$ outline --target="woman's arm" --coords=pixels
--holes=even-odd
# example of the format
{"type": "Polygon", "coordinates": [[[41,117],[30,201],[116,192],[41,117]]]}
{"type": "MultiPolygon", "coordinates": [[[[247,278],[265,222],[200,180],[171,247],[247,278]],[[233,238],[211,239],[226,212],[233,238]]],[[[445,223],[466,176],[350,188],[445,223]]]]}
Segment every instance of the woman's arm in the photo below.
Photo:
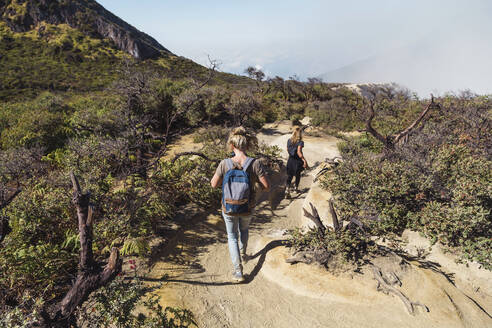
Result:
{"type": "Polygon", "coordinates": [[[258,178],[262,186],[264,191],[268,192],[270,189],[270,185],[266,175],[264,175],[258,178]]]}
{"type": "Polygon", "coordinates": [[[303,167],[305,168],[309,167],[308,166],[307,162],[303,155],[302,148],[302,147],[300,144],[297,148],[297,153],[299,157],[303,162],[303,167]]]}
{"type": "Polygon", "coordinates": [[[214,174],[213,178],[211,180],[211,185],[214,189],[215,188],[221,185],[222,180],[222,176],[218,175],[219,174],[214,174]]]}

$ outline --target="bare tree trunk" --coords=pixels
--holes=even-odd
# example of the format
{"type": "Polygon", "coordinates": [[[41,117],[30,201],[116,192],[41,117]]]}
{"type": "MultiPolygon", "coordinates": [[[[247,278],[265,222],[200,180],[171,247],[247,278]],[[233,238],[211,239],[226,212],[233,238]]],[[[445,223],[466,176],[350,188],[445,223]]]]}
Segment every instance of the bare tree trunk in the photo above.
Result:
{"type": "Polygon", "coordinates": [[[374,104],[375,106],[374,101],[371,101],[369,107],[369,116],[367,120],[366,121],[366,131],[372,134],[375,138],[381,142],[387,147],[392,148],[392,147],[388,141],[388,138],[379,133],[379,132],[372,127],[372,121],[375,117],[374,104]]]}
{"type": "Polygon", "coordinates": [[[90,203],[90,193],[82,193],[79,183],[75,176],[71,171],[70,175],[73,187],[73,202],[77,210],[78,223],[80,242],[80,252],[79,271],[75,283],[65,296],[54,308],[53,315],[47,315],[47,310],[43,315],[46,321],[43,325],[53,327],[66,327],[74,324],[74,313],[77,307],[83,304],[87,299],[90,293],[105,285],[116,277],[117,274],[121,271],[122,261],[119,256],[119,252],[117,248],[113,248],[107,263],[104,268],[94,261],[92,249],[92,243],[93,209],[90,203]]]}

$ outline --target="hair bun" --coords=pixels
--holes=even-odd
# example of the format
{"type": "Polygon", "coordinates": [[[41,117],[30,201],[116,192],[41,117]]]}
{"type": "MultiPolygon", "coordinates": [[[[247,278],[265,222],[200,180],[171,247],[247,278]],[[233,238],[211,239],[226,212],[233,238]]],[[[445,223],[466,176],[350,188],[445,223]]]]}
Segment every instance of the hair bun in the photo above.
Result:
{"type": "Polygon", "coordinates": [[[235,128],[232,132],[232,135],[236,135],[245,136],[247,135],[247,132],[245,128],[243,127],[239,127],[235,128]]]}

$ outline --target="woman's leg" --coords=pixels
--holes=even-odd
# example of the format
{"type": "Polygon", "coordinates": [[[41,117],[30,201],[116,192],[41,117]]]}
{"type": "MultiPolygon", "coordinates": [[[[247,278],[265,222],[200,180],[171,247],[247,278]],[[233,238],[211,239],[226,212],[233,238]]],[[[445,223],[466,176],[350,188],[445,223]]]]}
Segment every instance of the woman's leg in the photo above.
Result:
{"type": "Polygon", "coordinates": [[[300,171],[296,173],[295,180],[295,189],[298,190],[298,187],[300,183],[301,174],[302,172],[300,171]]]}
{"type": "Polygon", "coordinates": [[[242,268],[239,250],[238,239],[239,217],[235,216],[230,216],[224,213],[222,213],[225,222],[228,239],[228,243],[231,260],[234,267],[235,272],[242,272],[242,268]]]}
{"type": "Polygon", "coordinates": [[[287,177],[286,184],[286,188],[289,189],[291,185],[293,177],[293,175],[288,174],[287,177]]]}
{"type": "Polygon", "coordinates": [[[252,217],[250,216],[243,216],[245,217],[240,217],[239,222],[239,228],[240,236],[239,247],[241,254],[245,255],[248,243],[249,233],[249,227],[252,217]]]}

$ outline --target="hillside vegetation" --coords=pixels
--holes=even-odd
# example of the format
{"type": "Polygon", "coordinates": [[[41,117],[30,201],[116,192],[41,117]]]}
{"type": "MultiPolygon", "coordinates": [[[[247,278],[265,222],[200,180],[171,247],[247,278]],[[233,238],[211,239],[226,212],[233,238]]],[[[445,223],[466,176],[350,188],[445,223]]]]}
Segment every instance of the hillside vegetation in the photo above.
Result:
{"type": "Polygon", "coordinates": [[[434,243],[439,242],[448,250],[459,255],[463,261],[470,260],[476,261],[488,270],[492,269],[492,244],[490,238],[492,230],[492,152],[492,132],[491,101],[489,97],[464,93],[459,96],[448,96],[434,100],[440,106],[432,106],[412,98],[405,92],[383,88],[371,96],[369,100],[358,100],[365,123],[364,133],[360,137],[346,138],[339,146],[343,160],[321,178],[323,187],[333,193],[340,224],[348,223],[351,228],[325,234],[311,232],[306,235],[296,232],[293,236],[293,244],[299,250],[309,249],[315,252],[321,250],[342,256],[347,260],[361,264],[368,253],[377,251],[373,238],[390,241],[397,249],[401,247],[401,234],[406,228],[421,232],[434,243]],[[421,110],[427,106],[431,106],[426,117],[395,145],[395,136],[404,131],[417,116],[417,109],[421,110]],[[376,116],[373,123],[370,107],[376,116]]]}
{"type": "MultiPolygon", "coordinates": [[[[91,37],[67,25],[54,25],[42,23],[35,29],[25,32],[13,32],[5,23],[0,21],[0,100],[10,101],[14,99],[33,98],[43,91],[79,93],[104,90],[122,76],[121,72],[126,63],[131,60],[131,56],[117,48],[111,40],[91,37]]],[[[192,76],[196,79],[206,79],[208,75],[208,69],[185,58],[163,53],[158,59],[139,62],[138,66],[143,70],[151,70],[161,76],[165,76],[171,79],[180,79],[192,76]]],[[[211,83],[217,84],[232,83],[237,85],[252,83],[244,78],[224,73],[217,73],[211,83]]]]}
{"type": "MultiPolygon", "coordinates": [[[[491,270],[492,182],[492,102],[490,97],[466,93],[433,99],[441,107],[432,109],[401,143],[393,144],[391,138],[379,139],[368,125],[382,136],[390,136],[410,126],[429,101],[420,99],[396,86],[374,86],[368,98],[341,84],[326,84],[316,78],[303,82],[296,79],[268,78],[253,68],[246,69],[250,78],[221,73],[165,51],[150,59],[136,60],[113,41],[80,26],[44,21],[14,32],[13,23],[27,26],[28,8],[32,1],[0,1],[0,169],[0,327],[41,324],[137,327],[188,326],[193,324],[193,316],[186,310],[159,307],[154,299],[140,298],[149,291],[138,277],[130,260],[149,258],[152,241],[173,225],[177,211],[189,203],[204,209],[217,209],[220,191],[211,189],[209,182],[218,160],[227,157],[225,141],[231,127],[242,125],[253,131],[260,129],[264,123],[287,119],[295,123],[309,115],[317,131],[338,135],[346,140],[339,145],[344,161],[322,179],[323,185],[334,193],[334,204],[342,222],[356,219],[362,224],[340,233],[295,232],[290,242],[299,249],[337,250],[347,262],[358,263],[373,250],[375,238],[392,240],[398,248],[399,236],[405,228],[420,231],[434,242],[439,242],[466,261],[472,260],[491,270]],[[112,270],[105,287],[92,294],[86,292],[72,308],[62,301],[83,272],[97,277],[106,267],[112,270]],[[178,136],[198,130],[197,140],[203,144],[202,157],[164,160],[169,146],[178,136]],[[79,221],[82,215],[93,237],[81,241],[79,221]],[[368,130],[357,137],[347,139],[340,131],[368,130]],[[85,248],[89,253],[87,267],[80,263],[80,251],[85,248]],[[136,315],[136,306],[147,309],[146,315],[136,315]],[[122,274],[123,262],[127,271],[122,274]]],[[[258,144],[250,153],[262,158],[271,169],[278,163],[279,150],[258,144]]],[[[40,1],[48,6],[56,1],[40,1]]]]}
{"type": "MultiPolygon", "coordinates": [[[[226,140],[228,126],[244,125],[254,129],[266,122],[284,119],[296,120],[307,114],[314,116],[314,124],[331,133],[365,127],[367,117],[366,100],[350,90],[322,83],[304,83],[293,80],[285,81],[279,78],[240,88],[224,85],[204,85],[191,80],[169,79],[144,70],[137,64],[127,68],[120,79],[104,91],[81,94],[44,92],[32,100],[3,103],[0,112],[0,140],[2,160],[1,172],[4,201],[17,190],[21,192],[2,210],[12,229],[0,251],[0,281],[6,306],[30,313],[35,305],[56,303],[69,288],[71,277],[76,274],[79,243],[74,208],[70,201],[71,191],[69,172],[74,171],[96,206],[93,248],[95,258],[103,260],[113,247],[119,247],[122,256],[146,256],[150,253],[149,242],[182,204],[195,203],[205,208],[217,206],[219,195],[208,184],[215,166],[213,161],[180,159],[174,163],[159,160],[171,139],[182,131],[207,127],[200,139],[206,145],[203,151],[210,160],[218,160],[226,156],[224,144],[216,140],[226,140]]],[[[404,144],[388,149],[370,134],[347,140],[340,145],[344,160],[323,183],[335,194],[335,204],[341,220],[360,219],[368,229],[364,234],[352,231],[343,238],[329,234],[324,240],[316,241],[320,234],[294,237],[294,245],[302,249],[310,245],[339,250],[348,261],[359,261],[371,248],[370,236],[394,239],[406,228],[414,229],[460,253],[463,258],[477,261],[490,269],[491,179],[490,98],[466,95],[436,99],[443,107],[431,111],[423,127],[412,132],[404,144]]],[[[399,131],[415,119],[425,103],[398,89],[388,88],[389,95],[374,98],[376,115],[373,124],[384,136],[399,131]]],[[[257,149],[260,153],[275,157],[273,150],[257,149]]]]}

